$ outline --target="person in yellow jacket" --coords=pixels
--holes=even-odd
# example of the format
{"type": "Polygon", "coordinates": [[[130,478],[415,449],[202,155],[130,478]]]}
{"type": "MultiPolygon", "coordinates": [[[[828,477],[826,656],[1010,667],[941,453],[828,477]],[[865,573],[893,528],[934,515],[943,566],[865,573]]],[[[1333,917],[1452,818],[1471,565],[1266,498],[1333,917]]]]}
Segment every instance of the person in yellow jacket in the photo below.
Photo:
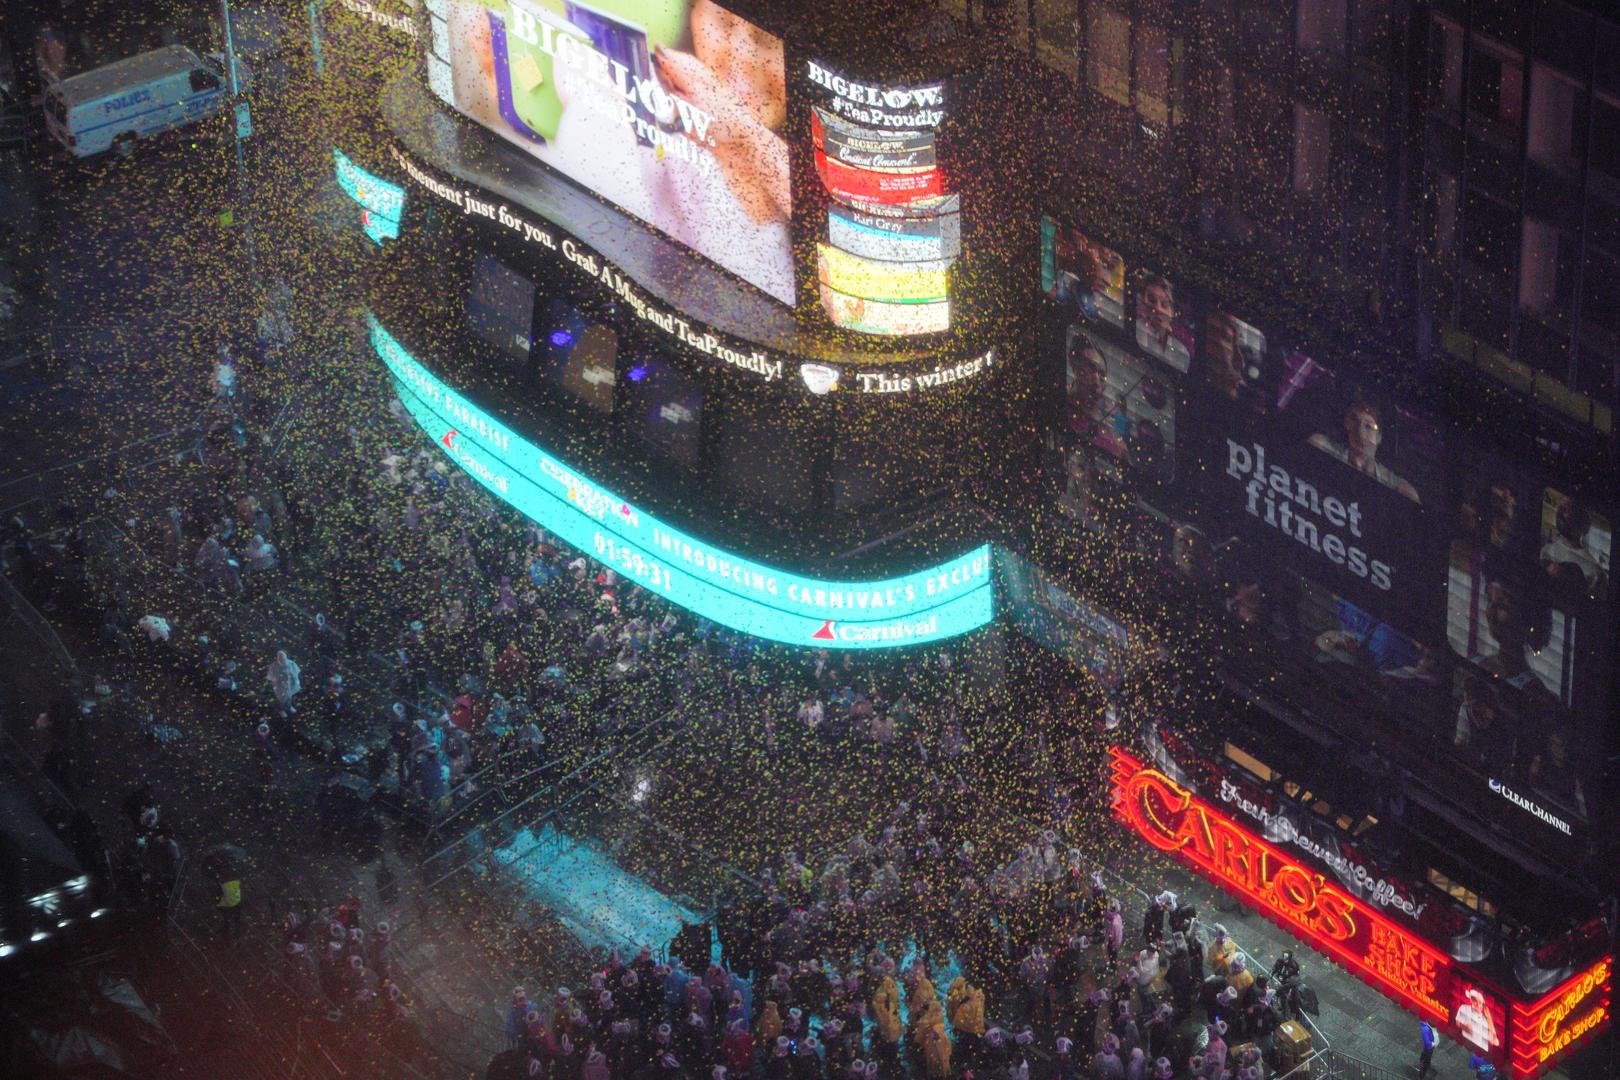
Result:
{"type": "Polygon", "coordinates": [[[928,979],[922,968],[918,966],[913,969],[908,985],[907,1000],[909,1025],[914,1038],[923,1025],[943,1019],[939,1000],[932,981],[928,979]]]}
{"type": "Polygon", "coordinates": [[[885,972],[870,1001],[878,1044],[887,1052],[896,1053],[901,1034],[901,1024],[899,1012],[900,1000],[898,988],[892,973],[885,972]]]}
{"type": "MultiPolygon", "coordinates": [[[[936,1021],[921,1028],[918,1034],[925,1073],[929,1080],[950,1080],[952,1048],[942,1023],[936,1021]]],[[[932,1015],[939,1017],[937,1006],[932,1015]]]]}
{"type": "Polygon", "coordinates": [[[966,1062],[976,1061],[986,1028],[983,991],[971,985],[964,976],[957,976],[947,991],[946,1010],[951,1026],[957,1037],[959,1056],[966,1062]]]}
{"type": "Polygon", "coordinates": [[[1210,973],[1224,977],[1229,975],[1230,958],[1237,952],[1237,947],[1223,926],[1217,926],[1213,941],[1207,951],[1206,957],[1210,973]]]}
{"type": "Polygon", "coordinates": [[[782,1034],[782,1023],[776,1001],[767,1000],[764,1004],[758,1024],[757,1039],[756,1045],[767,1047],[774,1047],[776,1039],[782,1034]]]}

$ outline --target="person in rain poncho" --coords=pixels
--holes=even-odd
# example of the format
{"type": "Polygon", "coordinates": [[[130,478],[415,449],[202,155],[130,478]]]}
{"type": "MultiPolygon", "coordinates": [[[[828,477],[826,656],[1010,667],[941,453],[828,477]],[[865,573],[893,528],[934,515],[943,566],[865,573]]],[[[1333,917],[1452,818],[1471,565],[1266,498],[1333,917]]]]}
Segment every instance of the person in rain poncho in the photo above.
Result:
{"type": "Polygon", "coordinates": [[[301,671],[299,665],[289,658],[285,650],[278,650],[267,669],[267,679],[278,706],[286,713],[294,712],[293,700],[297,694],[301,692],[301,671]]]}

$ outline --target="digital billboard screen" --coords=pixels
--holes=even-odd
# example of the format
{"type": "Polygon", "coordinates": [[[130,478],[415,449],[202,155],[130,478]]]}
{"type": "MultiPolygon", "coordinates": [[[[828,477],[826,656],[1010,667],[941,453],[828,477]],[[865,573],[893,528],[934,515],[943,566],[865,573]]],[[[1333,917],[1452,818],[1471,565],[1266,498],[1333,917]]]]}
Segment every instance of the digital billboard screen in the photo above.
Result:
{"type": "Polygon", "coordinates": [[[1476,781],[1559,831],[1589,817],[1608,713],[1606,665],[1613,633],[1608,613],[1613,494],[1579,487],[1548,465],[1505,462],[1473,432],[1449,426],[1406,397],[1358,379],[1244,315],[1222,298],[1184,288],[1082,230],[1042,221],[1042,289],[1052,300],[1043,334],[1052,406],[1047,465],[1058,526],[1103,533],[1158,565],[1170,594],[1197,597],[1241,635],[1231,654],[1235,667],[1340,730],[1376,737],[1358,725],[1375,723],[1483,775],[1476,781]]]}
{"type": "Polygon", "coordinates": [[[618,335],[612,327],[592,320],[566,299],[554,296],[548,303],[547,321],[541,328],[537,361],[540,374],[580,403],[599,413],[612,413],[618,380],[618,335]]]}
{"type": "Polygon", "coordinates": [[[511,430],[420,365],[374,317],[369,319],[372,346],[394,378],[402,402],[419,427],[459,468],[490,493],[573,546],[588,553],[638,585],[720,625],[768,640],[814,647],[861,649],[898,647],[947,639],[990,624],[994,615],[990,547],[981,545],[932,567],[902,576],[872,581],[838,581],[806,577],[752,560],[691,536],[602,487],[511,430]]]}
{"type": "Polygon", "coordinates": [[[811,107],[814,168],[826,195],[826,238],[817,244],[817,280],[823,309],[831,325],[873,335],[909,336],[944,332],[950,326],[949,272],[961,253],[960,196],[952,192],[941,164],[935,129],[945,119],[945,84],[922,86],[876,85],[845,77],[813,61],[806,68],[807,82],[820,103],[811,107]]]}
{"type": "Polygon", "coordinates": [[[790,236],[791,200],[788,147],[781,134],[787,116],[783,41],[709,0],[607,0],[592,5],[565,0],[448,0],[430,20],[428,71],[430,88],[457,111],[786,304],[796,299],[790,236]]]}
{"type": "Polygon", "coordinates": [[[536,290],[535,281],[513,270],[494,256],[480,255],[475,259],[467,306],[468,324],[473,334],[511,359],[522,363],[529,359],[532,348],[531,336],[536,290]]]}
{"type": "Polygon", "coordinates": [[[405,191],[400,185],[387,181],[360,167],[346,154],[334,148],[334,166],[336,179],[339,189],[359,206],[362,228],[366,235],[380,246],[385,239],[397,239],[405,202],[405,191]]]}

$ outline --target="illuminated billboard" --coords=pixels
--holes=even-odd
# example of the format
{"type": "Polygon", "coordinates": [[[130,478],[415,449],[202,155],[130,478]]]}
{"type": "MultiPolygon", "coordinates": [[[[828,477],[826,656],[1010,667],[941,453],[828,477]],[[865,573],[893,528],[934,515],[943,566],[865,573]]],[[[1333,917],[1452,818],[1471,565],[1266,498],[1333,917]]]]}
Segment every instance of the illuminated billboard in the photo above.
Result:
{"type": "Polygon", "coordinates": [[[941,332],[949,328],[950,309],[948,301],[928,303],[892,303],[853,296],[839,292],[823,282],[821,288],[822,304],[832,322],[840,327],[874,335],[909,336],[941,332]]]}
{"type": "Polygon", "coordinates": [[[1570,471],[1499,457],[1474,430],[1448,425],[1405,394],[1393,395],[1323,361],[1295,340],[1249,321],[1243,308],[1175,281],[1094,233],[1044,217],[1040,222],[1044,353],[1050,386],[1047,471],[1061,520],[1152,556],[1168,591],[1221,610],[1246,644],[1229,652],[1230,673],[1242,682],[1286,689],[1314,722],[1350,738],[1399,737],[1473,774],[1448,773],[1477,794],[1491,780],[1488,810],[1514,805],[1525,827],[1573,836],[1595,814],[1596,772],[1610,711],[1612,495],[1570,471]]]}
{"type": "Polygon", "coordinates": [[[333,148],[336,181],[340,189],[361,208],[361,224],[366,235],[379,245],[386,239],[398,238],[405,199],[404,188],[381,178],[358,166],[343,151],[333,148]]]}
{"type": "Polygon", "coordinates": [[[1288,851],[1259,837],[1177,782],[1116,745],[1111,750],[1111,800],[1116,820],[1154,847],[1171,855],[1344,965],[1355,974],[1522,1080],[1543,1074],[1566,1053],[1608,1025],[1612,958],[1605,958],[1533,1001],[1516,1000],[1478,979],[1458,961],[1342,889],[1288,851]]]}
{"type": "Polygon", "coordinates": [[[984,545],[931,568],[900,577],[867,582],[831,581],[804,577],[742,557],[688,535],[607,490],[513,432],[422,367],[373,317],[369,327],[373,347],[395,378],[402,402],[421,428],[450,459],[487,490],[570,545],[588,553],[638,585],[716,623],[753,636],[798,645],[853,649],[897,647],[947,639],[989,624],[993,616],[990,548],[984,545]]]}
{"type": "Polygon", "coordinates": [[[429,88],[457,111],[786,304],[795,302],[789,157],[781,132],[787,115],[783,42],[709,0],[599,0],[591,5],[568,0],[449,0],[432,6],[428,67],[429,88]]]}
{"type": "Polygon", "coordinates": [[[921,86],[873,85],[846,78],[813,61],[807,65],[807,80],[821,103],[811,108],[814,169],[827,195],[826,240],[817,244],[817,280],[823,311],[834,326],[875,335],[908,336],[944,332],[950,326],[949,271],[960,253],[960,198],[951,192],[940,163],[934,129],[944,120],[945,84],[921,86]]]}
{"type": "Polygon", "coordinates": [[[818,279],[830,288],[849,295],[891,303],[941,303],[946,298],[948,261],[929,261],[905,263],[884,262],[860,258],[827,244],[817,246],[818,279]]]}

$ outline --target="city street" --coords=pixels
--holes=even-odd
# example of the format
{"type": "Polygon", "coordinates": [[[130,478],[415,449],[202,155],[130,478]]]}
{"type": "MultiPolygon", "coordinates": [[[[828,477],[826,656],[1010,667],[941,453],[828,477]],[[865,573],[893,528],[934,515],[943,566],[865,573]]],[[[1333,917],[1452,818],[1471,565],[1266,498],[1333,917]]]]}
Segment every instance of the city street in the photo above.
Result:
{"type": "MultiPolygon", "coordinates": [[[[910,648],[822,649],[755,637],[603,567],[457,460],[451,436],[423,440],[367,331],[373,291],[424,296],[392,259],[409,241],[372,244],[333,173],[334,148],[375,166],[394,139],[374,109],[380,87],[417,56],[346,2],[347,35],[327,39],[319,73],[299,4],[239,8],[240,49],[253,58],[252,131],[238,146],[229,113],[84,162],[43,136],[0,162],[0,262],[18,300],[0,327],[0,543],[5,589],[0,696],[6,753],[62,819],[82,812],[106,850],[84,868],[106,916],[24,941],[9,905],[0,932],[30,960],[0,970],[0,1030],[25,1076],[92,1076],[80,1066],[118,1056],[62,1019],[114,975],[128,980],[164,1034],[107,1076],[553,1080],[1086,1080],[1121,1045],[1146,1052],[1129,1080],[1164,1077],[1419,1078],[1420,1017],[1115,820],[1108,751],[1171,721],[1209,731],[1235,762],[1220,698],[1188,692],[1168,650],[1108,682],[1098,652],[992,626],[910,648]],[[1320,1007],[1288,1028],[1314,1055],[1303,1065],[1269,1045],[1285,1014],[1258,991],[1236,1006],[1239,968],[1203,968],[1218,929],[1261,976],[1291,949],[1320,1007]],[[760,1034],[758,1069],[718,1067],[730,1022],[760,1034]],[[834,1061],[835,1016],[870,1044],[870,1073],[834,1061]],[[1169,978],[1174,938],[1205,980],[1180,1002],[1169,978]],[[976,1034],[951,985],[959,978],[983,991],[976,1034]],[[1148,934],[1153,910],[1201,929],[1148,934]],[[790,1001],[806,1025],[778,1055],[790,1001]],[[653,966],[679,957],[703,992],[653,966]]],[[[85,66],[174,40],[214,47],[211,10],[158,15],[114,3],[107,34],[73,45],[85,66]]],[[[613,437],[668,450],[642,425],[682,410],[707,437],[742,413],[720,382],[612,415],[613,437]]],[[[535,361],[587,332],[529,294],[520,336],[535,361]]],[[[1205,542],[1154,512],[1137,516],[1175,536],[1165,576],[1176,589],[1199,576],[1205,542]]],[[[1463,1046],[1454,1027],[1440,1032],[1429,1075],[1452,1080],[1498,1075],[1463,1046]]],[[[595,500],[626,520],[654,515],[581,471],[566,483],[570,514],[595,500]]],[[[623,394],[675,383],[640,338],[626,337],[623,394]]],[[[1600,1039],[1538,1076],[1583,1080],[1609,1075],[1610,1045],[1600,1039]]],[[[1038,590],[1071,621],[1130,634],[1051,580],[1038,590]]],[[[568,421],[591,438],[611,425],[568,370],[568,421]]],[[[534,283],[487,255],[443,252],[490,279],[534,283]]],[[[490,298],[458,291],[419,305],[461,319],[490,298]]],[[[664,79],[681,61],[638,29],[664,79]]],[[[738,596],[692,569],[693,595],[738,596]]],[[[1085,452],[1127,453],[1110,427],[1085,452]]],[[[1000,525],[973,542],[1013,544],[1023,533],[1000,525]]],[[[999,568],[996,619],[1016,618],[999,568]]],[[[1444,686],[1442,727],[1464,730],[1444,686]]],[[[586,310],[627,316],[612,295],[586,310]]]]}

